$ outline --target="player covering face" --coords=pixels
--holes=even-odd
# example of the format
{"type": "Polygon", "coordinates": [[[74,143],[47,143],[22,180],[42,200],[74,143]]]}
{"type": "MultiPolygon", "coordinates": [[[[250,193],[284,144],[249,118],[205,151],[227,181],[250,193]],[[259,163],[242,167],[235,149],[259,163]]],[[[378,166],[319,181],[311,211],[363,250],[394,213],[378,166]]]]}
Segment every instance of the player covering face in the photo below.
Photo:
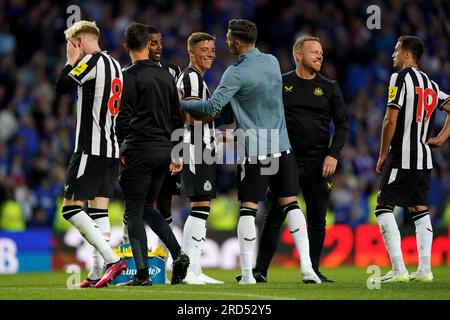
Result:
{"type": "Polygon", "coordinates": [[[77,115],[77,135],[75,143],[75,150],[68,167],[64,191],[64,198],[62,212],[63,217],[76,227],[88,242],[94,247],[93,266],[86,280],[76,286],[81,288],[104,286],[120,274],[126,265],[112,250],[109,245],[110,229],[108,214],[108,203],[113,194],[113,190],[118,164],[118,142],[114,133],[115,119],[120,107],[120,100],[122,88],[122,75],[119,63],[106,53],[102,52],[98,44],[99,32],[95,22],[80,21],[65,31],[67,43],[67,63],[56,83],[56,90],[58,94],[70,93],[73,89],[78,88],[77,115]],[[82,208],[84,201],[88,201],[88,213],[84,212],[82,208]],[[102,277],[102,272],[104,261],[107,265],[107,269],[102,277]],[[104,114],[104,118],[99,119],[98,114],[104,114]]]}

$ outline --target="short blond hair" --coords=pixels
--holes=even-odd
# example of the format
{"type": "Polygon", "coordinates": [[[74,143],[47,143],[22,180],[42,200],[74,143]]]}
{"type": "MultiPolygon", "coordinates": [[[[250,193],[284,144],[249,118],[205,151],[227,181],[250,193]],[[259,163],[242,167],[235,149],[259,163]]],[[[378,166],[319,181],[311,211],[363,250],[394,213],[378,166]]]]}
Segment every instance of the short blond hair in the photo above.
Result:
{"type": "Polygon", "coordinates": [[[316,41],[320,43],[320,39],[318,37],[306,35],[304,36],[298,37],[294,43],[293,48],[293,56],[297,50],[298,51],[301,47],[302,47],[305,42],[310,41],[316,41]]]}
{"type": "Polygon", "coordinates": [[[95,22],[96,21],[90,21],[82,20],[75,23],[63,33],[65,33],[66,40],[72,39],[75,38],[81,34],[89,34],[94,35],[98,40],[100,33],[99,29],[97,26],[95,22]]]}

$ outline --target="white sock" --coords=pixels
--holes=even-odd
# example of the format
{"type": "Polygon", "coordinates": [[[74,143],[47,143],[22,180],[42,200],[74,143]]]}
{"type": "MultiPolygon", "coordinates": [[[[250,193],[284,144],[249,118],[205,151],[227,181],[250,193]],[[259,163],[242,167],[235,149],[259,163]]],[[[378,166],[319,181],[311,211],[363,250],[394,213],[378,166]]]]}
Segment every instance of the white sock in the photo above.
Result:
{"type": "MultiPolygon", "coordinates": [[[[99,251],[93,247],[93,263],[92,268],[87,277],[92,280],[100,279],[103,273],[104,260],[99,251]]],[[[106,241],[110,244],[110,238],[111,230],[108,216],[94,219],[94,221],[98,226],[106,241]]]]}
{"type": "Polygon", "coordinates": [[[303,213],[298,207],[290,210],[287,215],[288,226],[296,248],[299,254],[300,258],[300,263],[301,271],[308,271],[312,269],[312,265],[309,252],[309,240],[308,238],[306,221],[303,213]]]}
{"type": "Polygon", "coordinates": [[[253,263],[253,255],[255,247],[256,238],[256,234],[255,217],[252,215],[241,215],[238,222],[237,231],[238,238],[240,250],[240,255],[242,274],[243,278],[253,277],[252,267],[253,263]]]}
{"type": "Polygon", "coordinates": [[[106,241],[97,224],[82,210],[76,210],[72,210],[64,213],[64,215],[74,213],[72,212],[79,211],[73,215],[66,219],[78,229],[81,235],[93,246],[99,251],[103,258],[106,264],[115,263],[120,259],[114,252],[107,241],[106,241]]]}
{"type": "Polygon", "coordinates": [[[203,252],[204,246],[206,242],[206,235],[207,231],[206,224],[205,222],[205,228],[203,229],[202,238],[202,242],[201,242],[198,254],[198,260],[196,260],[196,262],[193,266],[195,274],[199,274],[198,275],[202,274],[202,270],[201,263],[202,259],[201,259],[203,252]]]}
{"type": "Polygon", "coordinates": [[[406,268],[403,259],[401,247],[401,238],[399,230],[394,216],[391,209],[384,208],[377,208],[375,212],[380,229],[385,245],[390,257],[392,265],[393,272],[402,274],[406,272],[406,268]]]}
{"type": "Polygon", "coordinates": [[[187,219],[184,226],[183,233],[183,251],[187,254],[190,259],[190,263],[188,268],[188,272],[194,272],[200,263],[201,251],[203,247],[204,241],[206,220],[190,215],[187,219]]]}
{"type": "Polygon", "coordinates": [[[431,252],[433,237],[433,230],[428,210],[413,216],[413,219],[415,224],[417,245],[419,257],[419,264],[418,271],[422,272],[427,273],[431,272],[431,252]]]}

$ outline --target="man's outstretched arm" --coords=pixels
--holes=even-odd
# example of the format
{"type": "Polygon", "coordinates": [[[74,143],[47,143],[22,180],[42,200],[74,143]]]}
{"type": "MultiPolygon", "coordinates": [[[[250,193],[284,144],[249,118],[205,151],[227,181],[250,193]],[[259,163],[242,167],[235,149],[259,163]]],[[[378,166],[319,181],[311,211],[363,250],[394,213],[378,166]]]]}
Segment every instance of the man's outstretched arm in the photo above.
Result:
{"type": "Polygon", "coordinates": [[[240,82],[239,71],[235,66],[230,66],[224,73],[218,86],[211,97],[206,101],[182,100],[181,106],[181,110],[197,116],[204,116],[208,115],[213,117],[219,113],[230,101],[239,89],[241,85],[240,82]]]}

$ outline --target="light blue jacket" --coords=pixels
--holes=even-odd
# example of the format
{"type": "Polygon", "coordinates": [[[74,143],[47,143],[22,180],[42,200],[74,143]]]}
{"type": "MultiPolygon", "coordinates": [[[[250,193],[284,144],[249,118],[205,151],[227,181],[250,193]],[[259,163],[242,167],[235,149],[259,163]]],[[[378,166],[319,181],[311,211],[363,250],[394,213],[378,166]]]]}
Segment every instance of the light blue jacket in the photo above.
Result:
{"type": "Polygon", "coordinates": [[[198,116],[207,115],[214,116],[221,112],[223,107],[230,103],[232,108],[237,127],[236,134],[239,138],[245,136],[245,156],[261,156],[279,153],[290,149],[290,144],[287,132],[282,97],[282,80],[280,67],[278,61],[273,55],[262,53],[256,48],[240,55],[238,63],[228,67],[224,73],[218,86],[208,101],[182,101],[182,110],[198,116]]]}

